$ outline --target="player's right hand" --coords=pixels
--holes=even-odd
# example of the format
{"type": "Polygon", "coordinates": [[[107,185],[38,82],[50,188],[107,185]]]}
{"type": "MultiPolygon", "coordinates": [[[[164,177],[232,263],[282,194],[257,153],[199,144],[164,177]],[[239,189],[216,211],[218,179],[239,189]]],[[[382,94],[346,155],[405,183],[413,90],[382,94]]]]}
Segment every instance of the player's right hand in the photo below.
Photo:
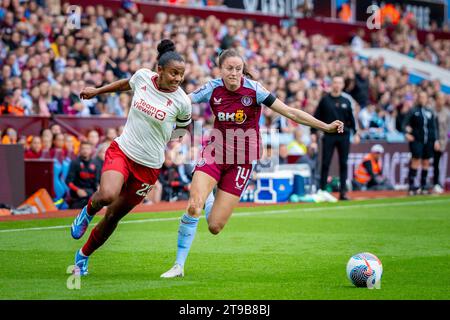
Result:
{"type": "Polygon", "coordinates": [[[98,92],[96,88],[92,87],[86,87],[85,89],[84,87],[80,94],[80,98],[83,99],[90,99],[96,96],[98,92]]]}
{"type": "Polygon", "coordinates": [[[344,126],[343,122],[339,121],[340,120],[336,120],[329,124],[327,124],[326,130],[324,130],[325,132],[330,133],[335,133],[335,132],[339,133],[343,133],[344,131],[344,126]]]}

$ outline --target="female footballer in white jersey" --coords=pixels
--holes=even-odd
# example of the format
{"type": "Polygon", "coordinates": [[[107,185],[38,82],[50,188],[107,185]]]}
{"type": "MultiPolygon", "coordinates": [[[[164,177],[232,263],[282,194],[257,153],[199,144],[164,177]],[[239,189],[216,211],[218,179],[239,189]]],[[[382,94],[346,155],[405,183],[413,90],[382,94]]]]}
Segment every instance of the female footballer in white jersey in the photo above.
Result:
{"type": "Polygon", "coordinates": [[[83,89],[79,96],[83,99],[89,99],[97,95],[112,92],[133,90],[133,97],[131,107],[123,133],[113,142],[106,152],[101,178],[99,190],[93,194],[88,203],[76,218],[71,227],[71,234],[74,239],[80,239],[85,232],[89,223],[98,211],[107,206],[106,214],[94,228],[84,246],[76,252],[75,259],[76,271],[81,275],[87,275],[88,257],[106,241],[115,229],[120,219],[124,216],[143,200],[152,188],[158,177],[160,169],[164,161],[164,151],[175,127],[185,127],[191,123],[191,103],[189,98],[179,86],[183,80],[185,69],[185,63],[181,55],[177,53],[173,42],[169,40],[163,40],[158,46],[158,63],[157,74],[148,69],[140,69],[129,79],[120,80],[99,88],[90,87],[83,89]]]}
{"type": "Polygon", "coordinates": [[[245,189],[252,170],[252,162],[259,159],[261,140],[259,134],[259,121],[262,104],[298,123],[310,126],[323,131],[342,133],[344,124],[337,120],[331,123],[327,124],[300,110],[289,107],[270,93],[258,82],[245,77],[245,67],[244,60],[235,49],[229,49],[222,52],[219,58],[219,65],[221,77],[210,81],[200,88],[189,95],[193,103],[209,102],[215,117],[214,127],[222,136],[223,145],[216,149],[214,154],[206,152],[214,142],[204,148],[202,158],[196,166],[190,191],[190,197],[186,213],[182,216],[179,227],[177,253],[174,266],[160,277],[167,278],[180,277],[184,276],[184,264],[196,232],[199,217],[204,207],[209,230],[213,234],[217,234],[223,229],[230,217],[234,208],[238,205],[242,193],[245,189]],[[233,142],[240,137],[244,137],[241,144],[233,142]],[[212,191],[217,184],[218,190],[214,198],[212,191]]]}

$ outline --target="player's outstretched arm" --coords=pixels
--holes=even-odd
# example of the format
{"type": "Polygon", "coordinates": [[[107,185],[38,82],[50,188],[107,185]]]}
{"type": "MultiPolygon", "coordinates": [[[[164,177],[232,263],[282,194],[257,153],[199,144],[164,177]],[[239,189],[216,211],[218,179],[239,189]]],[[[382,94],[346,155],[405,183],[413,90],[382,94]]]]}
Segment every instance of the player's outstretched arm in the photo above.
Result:
{"type": "Polygon", "coordinates": [[[329,133],[335,133],[333,132],[343,133],[344,125],[341,121],[337,120],[329,124],[324,123],[311,115],[305,112],[288,106],[278,99],[276,99],[274,103],[270,106],[271,109],[292,120],[300,124],[303,124],[323,131],[329,133]]]}
{"type": "Polygon", "coordinates": [[[80,94],[80,98],[83,99],[90,99],[96,96],[101,94],[122,91],[126,91],[131,90],[130,84],[129,83],[129,79],[122,79],[112,83],[98,88],[90,87],[83,88],[83,89],[80,94]]]}

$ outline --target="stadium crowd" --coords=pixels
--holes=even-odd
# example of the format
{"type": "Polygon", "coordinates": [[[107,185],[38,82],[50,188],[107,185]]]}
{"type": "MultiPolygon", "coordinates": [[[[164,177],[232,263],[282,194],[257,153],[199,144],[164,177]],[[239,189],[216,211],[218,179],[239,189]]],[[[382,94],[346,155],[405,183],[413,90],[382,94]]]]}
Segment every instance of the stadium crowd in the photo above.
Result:
{"type": "MultiPolygon", "coordinates": [[[[171,38],[186,60],[186,75],[183,87],[188,94],[210,79],[218,76],[217,55],[220,49],[235,47],[242,53],[253,76],[265,84],[266,88],[287,104],[313,114],[321,97],[329,90],[332,76],[341,73],[345,80],[345,91],[352,96],[354,112],[362,139],[403,139],[402,124],[405,116],[416,103],[420,91],[428,92],[430,107],[435,106],[435,98],[442,91],[439,80],[426,80],[417,85],[410,83],[406,68],[397,69],[386,67],[382,58],[365,60],[359,58],[354,49],[365,47],[379,47],[388,48],[450,70],[450,40],[435,40],[430,32],[425,43],[418,42],[416,30],[405,22],[400,22],[390,36],[383,28],[367,37],[361,30],[346,45],[336,46],[329,39],[320,35],[309,36],[296,26],[286,28],[256,23],[250,20],[229,20],[223,25],[214,15],[204,19],[187,16],[177,16],[158,13],[154,22],[145,22],[142,15],[132,7],[115,12],[102,6],[88,7],[83,11],[80,28],[74,28],[65,15],[68,4],[56,5],[57,1],[47,1],[48,7],[39,5],[40,1],[4,1],[0,3],[0,114],[52,116],[60,114],[76,116],[127,116],[131,95],[127,93],[100,96],[90,100],[80,100],[79,93],[84,86],[101,86],[119,79],[128,78],[140,68],[155,69],[157,43],[164,38],[171,38]]],[[[63,132],[57,125],[35,137],[26,137],[12,128],[1,128],[1,143],[23,143],[28,158],[54,158],[63,163],[64,159],[76,159],[81,141],[88,141],[94,148],[93,154],[100,158],[107,146],[120,132],[121,128],[110,128],[100,137],[99,132],[92,130],[77,137],[63,132]]],[[[168,159],[165,164],[168,171],[163,174],[154,201],[180,198],[188,190],[189,168],[177,169],[190,155],[181,142],[173,142],[168,149],[168,159]],[[174,173],[179,182],[179,194],[166,194],[174,173]],[[181,154],[186,159],[178,159],[176,154],[181,154]]],[[[290,122],[265,107],[261,119],[261,128],[277,129],[291,137],[280,146],[280,154],[294,150],[315,159],[318,147],[315,141],[311,141],[309,129],[290,122]]],[[[205,132],[212,128],[213,118],[208,104],[193,105],[193,119],[205,132]]],[[[444,95],[444,104],[449,108],[450,95],[444,95]]]]}

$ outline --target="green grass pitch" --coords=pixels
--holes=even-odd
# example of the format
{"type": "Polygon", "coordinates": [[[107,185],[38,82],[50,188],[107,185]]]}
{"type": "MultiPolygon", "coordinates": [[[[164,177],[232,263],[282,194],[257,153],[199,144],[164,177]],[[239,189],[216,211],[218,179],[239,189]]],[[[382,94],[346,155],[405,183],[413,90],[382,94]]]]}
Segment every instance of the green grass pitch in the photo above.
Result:
{"type": "Polygon", "coordinates": [[[81,240],[73,240],[70,235],[71,218],[4,222],[0,223],[0,299],[212,299],[225,300],[246,299],[250,300],[357,299],[450,299],[450,196],[411,197],[411,198],[342,202],[331,204],[291,204],[237,209],[222,233],[216,236],[209,234],[204,218],[200,219],[199,228],[185,270],[185,278],[161,279],[159,275],[172,266],[175,257],[178,222],[181,212],[131,214],[124,218],[108,242],[90,257],[89,276],[81,278],[81,289],[72,291],[67,288],[67,267],[73,263],[74,253],[86,240],[93,224],[81,240]],[[353,287],[346,277],[345,268],[349,257],[360,252],[370,252],[378,256],[383,264],[384,271],[380,291],[353,287]]]}

